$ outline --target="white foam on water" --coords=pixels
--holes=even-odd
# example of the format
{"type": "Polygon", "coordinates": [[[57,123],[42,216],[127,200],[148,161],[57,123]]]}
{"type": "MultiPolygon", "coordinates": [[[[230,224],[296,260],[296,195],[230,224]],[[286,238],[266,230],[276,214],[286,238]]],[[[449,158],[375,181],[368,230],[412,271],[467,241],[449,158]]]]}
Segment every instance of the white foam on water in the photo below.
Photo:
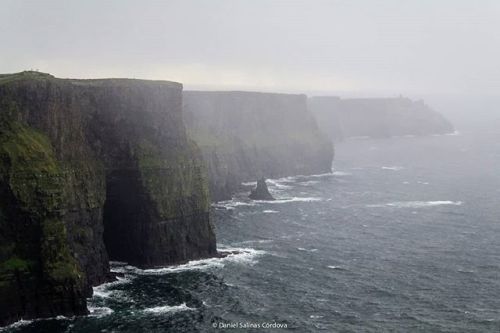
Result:
{"type": "Polygon", "coordinates": [[[100,318],[111,314],[115,311],[108,307],[98,307],[88,306],[88,309],[90,313],[89,316],[96,317],[100,318]]]}
{"type": "Polygon", "coordinates": [[[6,330],[9,330],[14,328],[18,328],[29,325],[35,321],[37,320],[28,320],[20,319],[20,320],[13,323],[9,325],[4,327],[0,327],[0,332],[2,332],[6,330]]]}
{"type": "Polygon", "coordinates": [[[334,269],[342,269],[340,266],[330,265],[326,267],[329,267],[327,268],[334,269]]]}
{"type": "Polygon", "coordinates": [[[462,201],[452,201],[444,200],[442,201],[412,201],[398,202],[394,202],[383,204],[379,204],[367,205],[367,207],[378,208],[383,207],[406,208],[418,208],[438,206],[445,205],[451,205],[458,206],[462,205],[462,201]]]}
{"type": "Polygon", "coordinates": [[[186,303],[181,303],[183,304],[172,306],[167,306],[169,305],[164,306],[160,306],[148,308],[144,309],[143,312],[155,314],[174,313],[174,312],[187,311],[192,311],[197,309],[195,308],[191,308],[186,305],[186,303]]]}
{"type": "Polygon", "coordinates": [[[324,317],[325,316],[317,315],[310,315],[310,318],[313,319],[319,319],[324,317]]]}
{"type": "Polygon", "coordinates": [[[273,210],[264,210],[263,213],[279,213],[279,211],[273,210]]]}
{"type": "Polygon", "coordinates": [[[265,254],[266,252],[261,250],[257,250],[252,248],[244,248],[230,247],[223,245],[218,245],[218,250],[221,252],[227,252],[228,254],[224,257],[216,257],[190,261],[184,264],[173,266],[149,269],[142,269],[132,266],[125,266],[126,272],[141,275],[159,275],[194,270],[204,270],[216,268],[223,268],[228,263],[234,263],[246,265],[252,265],[257,262],[256,258],[265,254]]]}
{"type": "Polygon", "coordinates": [[[268,178],[267,182],[271,188],[273,187],[280,190],[290,189],[293,188],[292,186],[288,185],[282,184],[282,181],[279,180],[269,179],[268,178]]]}
{"type": "Polygon", "coordinates": [[[327,173],[317,174],[305,176],[302,177],[307,177],[318,178],[329,177],[335,174],[333,173],[335,172],[329,172],[327,173]]]}
{"type": "Polygon", "coordinates": [[[386,170],[397,171],[401,171],[399,170],[405,169],[403,167],[399,166],[382,166],[381,169],[386,170]]]}
{"type": "Polygon", "coordinates": [[[237,208],[235,207],[244,206],[255,206],[256,204],[255,202],[249,201],[250,202],[244,201],[239,201],[238,199],[234,198],[233,199],[224,201],[217,202],[212,204],[212,207],[223,209],[231,210],[237,208]]]}
{"type": "Polygon", "coordinates": [[[271,239],[270,239],[263,239],[259,240],[249,240],[236,243],[239,245],[241,244],[245,244],[260,243],[258,244],[271,243],[275,241],[271,239]]]}
{"type": "Polygon", "coordinates": [[[305,186],[314,185],[320,183],[320,181],[316,180],[311,180],[307,181],[299,182],[298,184],[305,186]]]}
{"type": "Polygon", "coordinates": [[[93,292],[92,296],[94,297],[103,298],[110,298],[113,291],[111,290],[104,290],[106,289],[99,287],[101,286],[96,286],[98,287],[93,287],[93,292]]]}
{"type": "Polygon", "coordinates": [[[334,171],[332,174],[337,177],[348,176],[352,175],[351,173],[342,171],[334,171]]]}
{"type": "Polygon", "coordinates": [[[320,201],[324,200],[322,198],[312,197],[293,197],[289,198],[284,198],[273,200],[255,200],[256,202],[261,203],[266,203],[277,204],[293,202],[311,202],[320,201]]]}
{"type": "Polygon", "coordinates": [[[59,316],[54,317],[34,318],[36,319],[27,320],[21,319],[9,325],[4,327],[0,327],[0,332],[2,332],[6,330],[9,330],[13,328],[17,328],[30,325],[31,323],[43,321],[56,320],[69,320],[75,318],[74,316],[70,317],[68,317],[61,315],[57,315],[59,316]]]}
{"type": "Polygon", "coordinates": [[[257,182],[256,181],[253,181],[249,182],[242,182],[241,185],[246,186],[256,186],[257,184],[257,182]]]}
{"type": "Polygon", "coordinates": [[[308,249],[300,247],[296,249],[300,251],[312,252],[316,252],[319,250],[314,248],[312,249],[308,249]]]}

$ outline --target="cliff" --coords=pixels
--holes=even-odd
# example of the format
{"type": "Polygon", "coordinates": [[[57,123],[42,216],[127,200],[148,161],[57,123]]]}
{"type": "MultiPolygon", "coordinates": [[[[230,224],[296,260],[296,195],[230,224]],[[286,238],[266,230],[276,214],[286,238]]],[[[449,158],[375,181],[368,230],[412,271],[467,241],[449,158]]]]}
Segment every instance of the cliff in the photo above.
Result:
{"type": "Polygon", "coordinates": [[[344,138],[361,136],[374,137],[386,137],[408,135],[418,135],[441,134],[453,132],[453,125],[440,114],[430,108],[422,101],[413,101],[407,98],[378,98],[356,99],[343,99],[336,97],[314,97],[309,99],[309,107],[317,119],[323,131],[329,135],[335,142],[344,138]]]}
{"type": "Polygon", "coordinates": [[[189,135],[193,138],[201,149],[208,168],[210,184],[211,197],[215,200],[229,199],[243,181],[253,181],[262,177],[273,178],[301,174],[313,174],[330,172],[333,156],[333,147],[331,142],[320,132],[315,120],[307,108],[307,100],[305,95],[298,95],[246,92],[212,92],[184,91],[184,116],[189,135]]]}
{"type": "Polygon", "coordinates": [[[91,293],[91,286],[102,283],[109,278],[108,258],[146,267],[171,264],[216,254],[215,237],[209,221],[209,202],[207,182],[199,149],[187,136],[182,118],[182,85],[172,82],[117,79],[101,80],[64,80],[33,71],[0,76],[0,326],[22,318],[46,317],[87,313],[86,299],[91,293]]]}

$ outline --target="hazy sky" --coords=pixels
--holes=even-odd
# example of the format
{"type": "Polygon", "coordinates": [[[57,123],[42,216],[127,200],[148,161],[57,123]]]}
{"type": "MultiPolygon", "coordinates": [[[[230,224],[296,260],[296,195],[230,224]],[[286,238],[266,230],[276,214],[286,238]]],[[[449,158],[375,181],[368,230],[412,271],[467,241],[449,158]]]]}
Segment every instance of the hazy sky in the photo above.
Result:
{"type": "Polygon", "coordinates": [[[186,88],[205,89],[242,89],[288,91],[379,92],[389,94],[462,93],[500,95],[500,0],[335,0],[271,1],[257,0],[107,1],[103,0],[67,1],[39,1],[0,0],[0,72],[14,72],[32,68],[61,77],[128,77],[182,81],[186,88]]]}

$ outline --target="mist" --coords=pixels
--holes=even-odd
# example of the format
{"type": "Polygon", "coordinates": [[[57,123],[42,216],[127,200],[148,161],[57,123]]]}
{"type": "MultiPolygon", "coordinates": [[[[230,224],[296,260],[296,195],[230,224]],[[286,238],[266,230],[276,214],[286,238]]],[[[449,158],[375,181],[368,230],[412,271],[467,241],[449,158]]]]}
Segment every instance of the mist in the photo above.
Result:
{"type": "Polygon", "coordinates": [[[494,0],[384,1],[238,1],[223,0],[207,1],[89,1],[82,2],[1,0],[0,35],[2,42],[0,57],[0,72],[9,72],[34,69],[61,77],[95,78],[100,77],[124,77],[171,80],[183,83],[187,89],[220,90],[231,89],[307,93],[313,95],[338,94],[345,96],[384,96],[437,94],[498,95],[500,90],[500,67],[496,65],[500,55],[500,3],[494,0]]]}
{"type": "Polygon", "coordinates": [[[51,332],[191,332],[292,330],[296,332],[500,332],[500,121],[500,0],[127,0],[0,0],[0,333],[51,332]]]}

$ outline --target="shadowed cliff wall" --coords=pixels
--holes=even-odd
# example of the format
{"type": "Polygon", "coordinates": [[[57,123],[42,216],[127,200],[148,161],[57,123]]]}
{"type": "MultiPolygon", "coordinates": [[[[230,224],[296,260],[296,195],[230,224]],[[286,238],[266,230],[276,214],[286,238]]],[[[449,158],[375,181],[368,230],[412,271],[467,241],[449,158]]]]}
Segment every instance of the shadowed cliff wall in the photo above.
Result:
{"type": "Polygon", "coordinates": [[[186,135],[182,119],[182,86],[178,83],[131,80],[63,80],[41,73],[26,72],[12,75],[0,75],[0,325],[23,319],[87,313],[85,298],[91,294],[91,287],[109,279],[108,251],[111,259],[127,261],[138,266],[164,265],[214,255],[216,251],[214,234],[208,218],[209,203],[207,182],[199,149],[186,135]]]}
{"type": "Polygon", "coordinates": [[[212,92],[184,91],[185,120],[189,135],[193,138],[201,149],[208,168],[211,194],[214,200],[228,199],[238,188],[242,181],[254,181],[262,177],[273,178],[301,174],[313,174],[330,172],[333,155],[333,145],[320,131],[312,115],[308,112],[306,95],[298,95],[246,92],[212,92]]]}

